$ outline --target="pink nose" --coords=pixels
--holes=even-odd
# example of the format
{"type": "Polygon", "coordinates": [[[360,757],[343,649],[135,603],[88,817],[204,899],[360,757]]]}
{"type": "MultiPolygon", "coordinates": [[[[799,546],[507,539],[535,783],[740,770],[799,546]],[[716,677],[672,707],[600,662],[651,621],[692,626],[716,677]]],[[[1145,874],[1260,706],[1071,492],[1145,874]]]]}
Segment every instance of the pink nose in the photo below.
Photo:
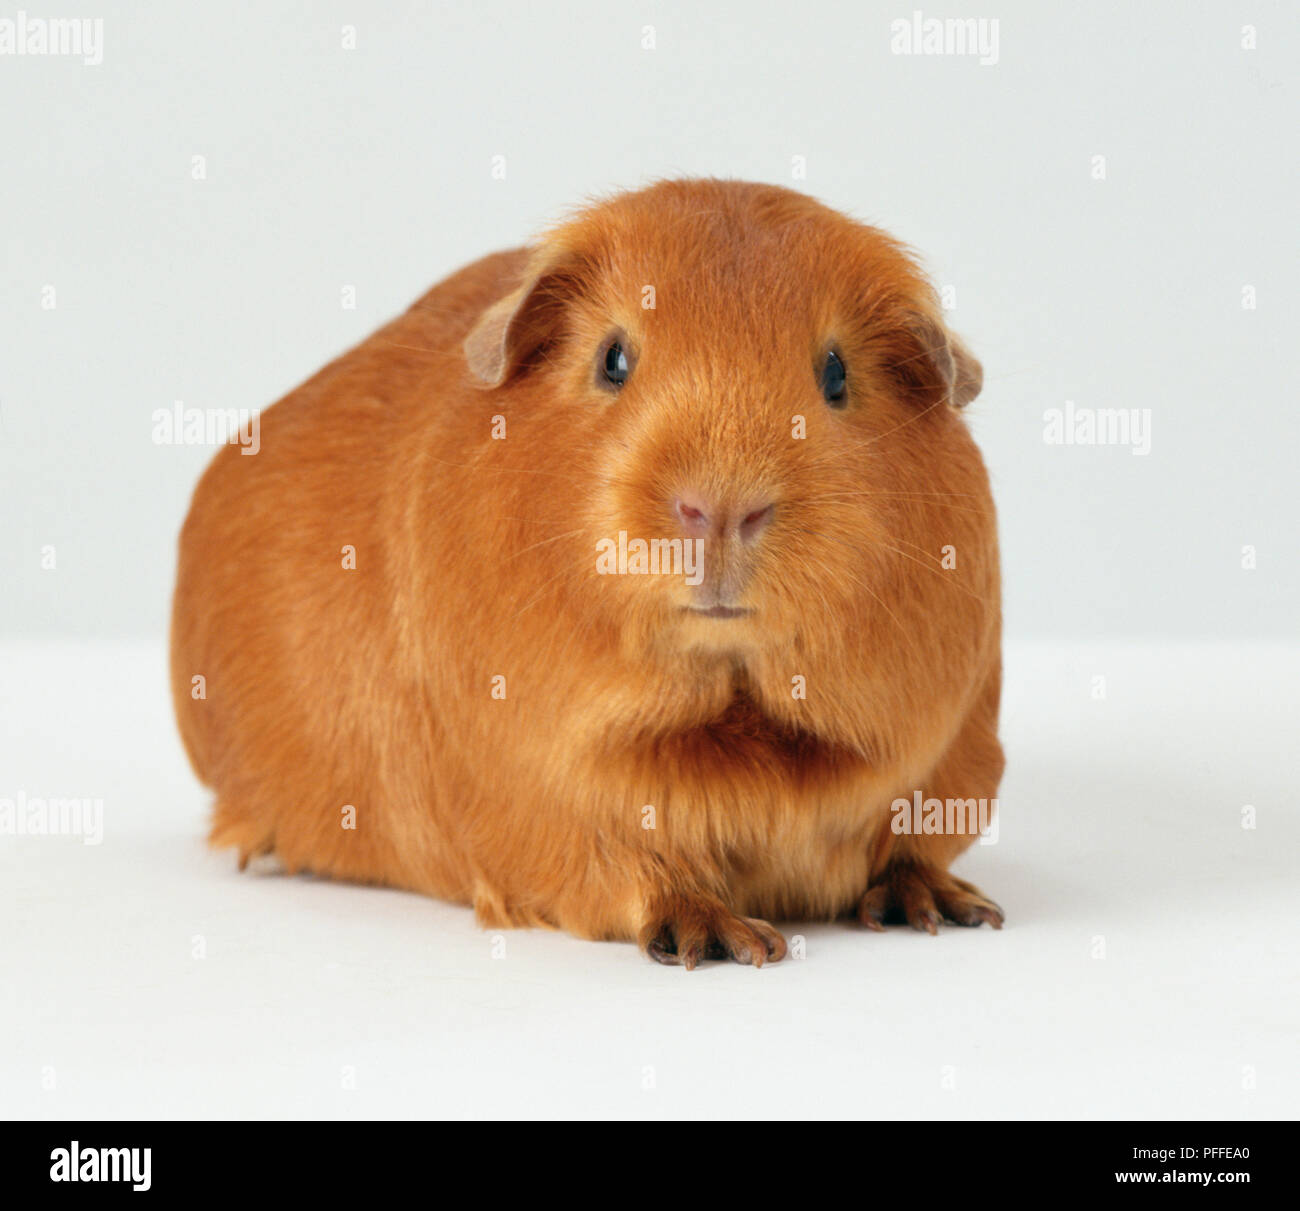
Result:
{"type": "Polygon", "coordinates": [[[755,540],[773,519],[775,502],[757,503],[750,502],[738,506],[712,501],[699,493],[684,492],[675,499],[674,508],[684,531],[690,537],[722,537],[735,536],[746,542],[755,540]]]}

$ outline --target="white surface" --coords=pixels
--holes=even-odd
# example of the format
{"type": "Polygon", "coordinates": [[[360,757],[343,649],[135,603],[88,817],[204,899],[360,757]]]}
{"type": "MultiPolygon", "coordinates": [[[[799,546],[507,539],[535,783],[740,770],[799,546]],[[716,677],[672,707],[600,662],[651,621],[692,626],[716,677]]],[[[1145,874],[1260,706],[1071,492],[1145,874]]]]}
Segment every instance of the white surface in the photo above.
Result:
{"type": "Polygon", "coordinates": [[[691,973],[650,964],[631,945],[593,944],[546,932],[506,933],[503,959],[468,911],[411,895],[236,871],[233,858],[202,846],[207,794],[192,779],[173,731],[161,648],[31,643],[0,648],[0,796],[103,797],[104,840],[0,836],[0,877],[5,907],[0,947],[0,1115],[24,1117],[532,1116],[1129,1117],[1295,1117],[1299,1111],[1296,755],[1300,647],[1014,647],[1008,663],[1005,737],[1010,755],[999,844],[974,850],[958,866],[1008,910],[1005,931],[946,929],[937,940],[899,928],[881,938],[844,924],[785,927],[807,938],[807,958],[759,970],[715,963],[691,973]],[[1257,807],[1258,828],[1242,830],[1244,804],[1257,807]],[[1105,701],[1090,697],[1095,674],[1108,678],[1105,701]],[[207,958],[191,957],[201,935],[207,958]]]}

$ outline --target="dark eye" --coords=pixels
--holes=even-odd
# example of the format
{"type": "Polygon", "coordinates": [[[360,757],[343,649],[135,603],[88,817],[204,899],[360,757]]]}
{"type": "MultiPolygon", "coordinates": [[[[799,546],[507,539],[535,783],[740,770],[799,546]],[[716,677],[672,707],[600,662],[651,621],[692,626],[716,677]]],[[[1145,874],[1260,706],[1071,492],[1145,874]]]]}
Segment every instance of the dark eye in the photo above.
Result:
{"type": "Polygon", "coordinates": [[[833,351],[827,353],[820,377],[820,384],[824,399],[832,407],[843,407],[846,401],[846,374],[844,365],[838,354],[833,351]]]}
{"type": "Polygon", "coordinates": [[[617,389],[622,387],[628,379],[630,372],[630,364],[624,349],[618,342],[614,342],[607,349],[604,355],[601,368],[603,377],[607,384],[617,389]]]}

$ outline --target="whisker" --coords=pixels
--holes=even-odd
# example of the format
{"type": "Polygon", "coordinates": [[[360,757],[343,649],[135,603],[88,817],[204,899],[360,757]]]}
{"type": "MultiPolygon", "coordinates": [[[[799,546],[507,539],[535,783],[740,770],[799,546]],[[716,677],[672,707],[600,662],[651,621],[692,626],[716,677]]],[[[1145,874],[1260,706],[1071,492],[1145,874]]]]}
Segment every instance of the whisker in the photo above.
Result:
{"type": "Polygon", "coordinates": [[[557,541],[573,537],[582,533],[582,528],[576,528],[571,531],[540,540],[510,554],[503,562],[508,562],[530,551],[557,541]]]}
{"type": "Polygon", "coordinates": [[[504,467],[480,464],[458,463],[443,459],[435,455],[429,455],[435,462],[458,469],[489,473],[502,474],[508,473],[523,474],[548,475],[555,478],[560,478],[576,485],[582,485],[584,482],[573,476],[537,468],[504,467]]]}
{"type": "Polygon", "coordinates": [[[897,432],[925,416],[937,407],[946,405],[946,400],[942,399],[936,401],[893,428],[868,440],[847,448],[850,452],[856,450],[863,449],[897,432]]]}
{"type": "MultiPolygon", "coordinates": [[[[835,503],[840,501],[853,500],[871,496],[873,493],[847,493],[836,496],[823,496],[806,498],[806,502],[810,504],[819,503],[835,503]]],[[[971,508],[953,504],[943,505],[948,511],[965,513],[983,517],[991,517],[996,516],[991,511],[971,508]]],[[[893,494],[895,499],[900,499],[905,503],[909,502],[914,503],[935,504],[940,502],[923,498],[909,497],[904,494],[893,494]]]]}
{"type": "Polygon", "coordinates": [[[931,566],[897,548],[876,540],[868,539],[874,545],[888,549],[941,577],[947,582],[975,600],[982,603],[986,600],[968,589],[953,577],[945,570],[931,566]]]}
{"type": "MultiPolygon", "coordinates": [[[[896,547],[892,546],[888,543],[865,536],[862,540],[870,545],[891,551],[937,575],[975,600],[984,603],[986,599],[973,592],[949,574],[949,570],[938,566],[932,566],[896,547]]],[[[837,542],[856,552],[860,552],[859,546],[832,534],[792,526],[791,531],[837,542]]],[[[931,554],[907,540],[891,535],[895,540],[904,542],[925,554],[931,554]]],[[[930,558],[939,559],[935,555],[930,558]]]]}
{"type": "Polygon", "coordinates": [[[504,625],[508,627],[516,621],[519,617],[523,613],[540,599],[547,589],[557,581],[560,577],[568,574],[576,569],[564,565],[554,576],[547,579],[533,596],[508,620],[504,625]]]}
{"type": "Polygon", "coordinates": [[[444,355],[449,353],[450,351],[444,348],[412,346],[398,342],[385,340],[386,341],[378,342],[388,347],[429,355],[444,355]]]}
{"type": "MultiPolygon", "coordinates": [[[[910,638],[910,634],[897,617],[888,607],[884,601],[855,570],[850,570],[848,576],[850,581],[869,595],[876,601],[899,629],[905,638],[910,638]]],[[[823,533],[816,536],[840,542],[854,550],[852,544],[833,535],[823,533]]],[[[809,534],[814,532],[796,528],[794,532],[809,534]]]]}

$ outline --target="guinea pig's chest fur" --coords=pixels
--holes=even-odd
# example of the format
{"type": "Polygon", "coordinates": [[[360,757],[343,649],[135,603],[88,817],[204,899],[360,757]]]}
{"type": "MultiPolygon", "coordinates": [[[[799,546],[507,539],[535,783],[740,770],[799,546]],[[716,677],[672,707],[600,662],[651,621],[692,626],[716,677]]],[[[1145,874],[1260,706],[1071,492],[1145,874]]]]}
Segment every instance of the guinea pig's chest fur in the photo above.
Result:
{"type": "Polygon", "coordinates": [[[668,795],[658,827],[687,834],[687,843],[708,850],[725,873],[748,915],[764,916],[830,916],[851,906],[854,879],[868,870],[871,835],[880,822],[870,764],[861,754],[767,716],[742,693],[712,722],[635,749],[638,783],[648,784],[656,772],[668,795]],[[841,866],[847,853],[854,873],[846,882],[827,875],[833,866],[841,866]]]}
{"type": "MultiPolygon", "coordinates": [[[[899,776],[896,766],[877,767],[861,751],[765,711],[742,681],[725,704],[708,718],[664,729],[651,704],[646,706],[655,726],[642,730],[634,724],[592,725],[601,716],[599,700],[567,713],[563,700],[552,700],[549,757],[535,751],[520,755],[527,766],[546,772],[536,785],[555,811],[579,815],[611,842],[635,853],[670,862],[681,861],[727,887],[746,914],[827,918],[850,909],[869,871],[887,793],[899,776]]],[[[515,900],[508,876],[496,890],[504,903],[515,900]]],[[[501,744],[508,746],[511,729],[505,729],[501,744]]]]}

